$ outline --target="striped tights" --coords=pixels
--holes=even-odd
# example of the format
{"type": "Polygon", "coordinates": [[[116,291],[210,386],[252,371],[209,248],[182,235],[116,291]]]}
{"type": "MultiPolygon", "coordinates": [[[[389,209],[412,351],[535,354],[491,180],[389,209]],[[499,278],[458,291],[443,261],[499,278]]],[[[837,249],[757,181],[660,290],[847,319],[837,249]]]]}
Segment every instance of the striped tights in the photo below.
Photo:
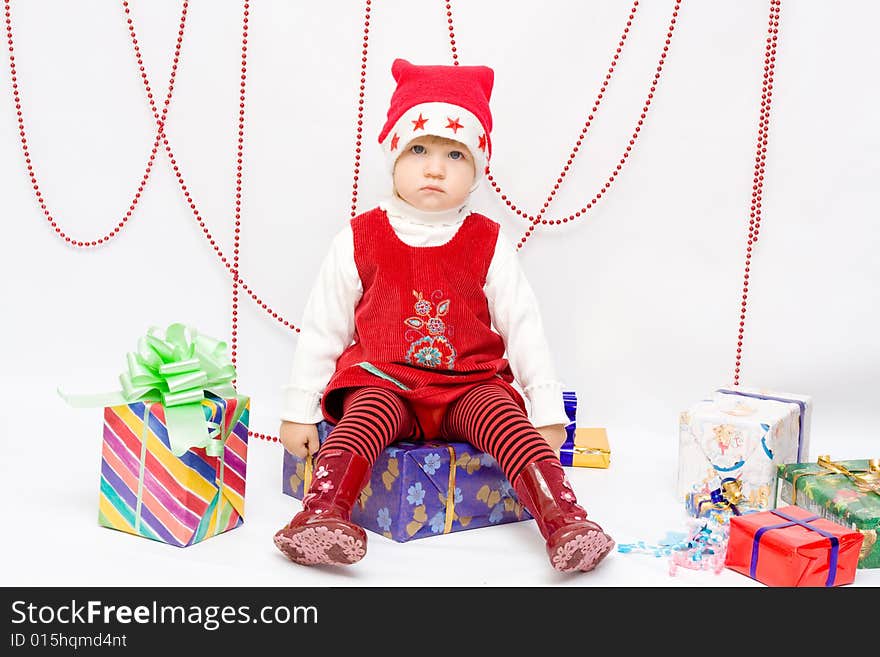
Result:
{"type": "MultiPolygon", "coordinates": [[[[556,458],[555,454],[542,436],[538,433],[522,410],[499,385],[477,385],[449,405],[440,429],[441,439],[467,441],[495,459],[510,482],[514,481],[523,468],[533,462],[556,458]]],[[[397,440],[422,439],[414,414],[406,402],[391,391],[376,387],[366,387],[355,390],[346,396],[342,417],[321,447],[326,449],[335,448],[350,451],[367,458],[372,466],[383,449],[397,440]]]]}

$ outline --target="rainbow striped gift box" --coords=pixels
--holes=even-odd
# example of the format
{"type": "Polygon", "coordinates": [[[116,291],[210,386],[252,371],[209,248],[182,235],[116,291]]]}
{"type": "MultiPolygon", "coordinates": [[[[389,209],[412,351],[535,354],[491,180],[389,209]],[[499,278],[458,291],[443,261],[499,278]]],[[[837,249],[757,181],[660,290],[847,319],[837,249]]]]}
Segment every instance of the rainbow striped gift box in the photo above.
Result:
{"type": "Polygon", "coordinates": [[[202,406],[207,420],[222,427],[218,439],[225,440],[221,456],[209,456],[204,447],[193,447],[179,457],[171,454],[163,404],[140,402],[104,408],[104,419],[99,509],[99,525],[181,547],[185,547],[243,524],[250,399],[224,399],[206,391],[202,406]]]}

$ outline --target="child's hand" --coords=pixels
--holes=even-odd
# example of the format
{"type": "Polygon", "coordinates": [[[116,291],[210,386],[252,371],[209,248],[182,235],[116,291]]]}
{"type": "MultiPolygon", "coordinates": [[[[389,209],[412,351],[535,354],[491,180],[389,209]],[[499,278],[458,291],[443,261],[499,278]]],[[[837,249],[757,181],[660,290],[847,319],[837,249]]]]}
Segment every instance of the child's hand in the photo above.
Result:
{"type": "Polygon", "coordinates": [[[307,455],[313,454],[318,450],[319,444],[317,426],[314,424],[305,424],[286,421],[282,421],[279,434],[279,438],[281,443],[288,452],[301,459],[305,459],[307,455]]]}
{"type": "Polygon", "coordinates": [[[535,428],[544,438],[557,455],[566,438],[566,432],[563,424],[554,424],[535,428]]]}

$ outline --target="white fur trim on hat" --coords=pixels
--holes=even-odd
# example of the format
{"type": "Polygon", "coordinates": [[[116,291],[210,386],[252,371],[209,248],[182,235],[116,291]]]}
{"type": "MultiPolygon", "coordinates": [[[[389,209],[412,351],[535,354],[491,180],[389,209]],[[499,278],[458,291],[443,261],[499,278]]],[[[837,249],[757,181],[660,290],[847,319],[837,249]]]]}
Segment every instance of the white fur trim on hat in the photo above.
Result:
{"type": "Polygon", "coordinates": [[[412,140],[424,135],[432,135],[456,140],[466,145],[474,160],[476,182],[484,175],[489,158],[490,142],[485,130],[475,115],[465,108],[453,104],[438,102],[430,102],[416,105],[404,112],[389,132],[381,145],[390,171],[393,171],[396,160],[412,140]]]}

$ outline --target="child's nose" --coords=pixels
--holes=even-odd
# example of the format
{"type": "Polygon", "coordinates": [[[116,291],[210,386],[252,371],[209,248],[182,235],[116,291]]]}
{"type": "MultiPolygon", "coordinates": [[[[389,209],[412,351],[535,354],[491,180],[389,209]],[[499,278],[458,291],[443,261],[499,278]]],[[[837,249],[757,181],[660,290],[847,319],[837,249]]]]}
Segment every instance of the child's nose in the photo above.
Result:
{"type": "Polygon", "coordinates": [[[441,176],[445,174],[445,164],[443,158],[439,157],[429,157],[425,164],[425,174],[433,176],[441,176]]]}

